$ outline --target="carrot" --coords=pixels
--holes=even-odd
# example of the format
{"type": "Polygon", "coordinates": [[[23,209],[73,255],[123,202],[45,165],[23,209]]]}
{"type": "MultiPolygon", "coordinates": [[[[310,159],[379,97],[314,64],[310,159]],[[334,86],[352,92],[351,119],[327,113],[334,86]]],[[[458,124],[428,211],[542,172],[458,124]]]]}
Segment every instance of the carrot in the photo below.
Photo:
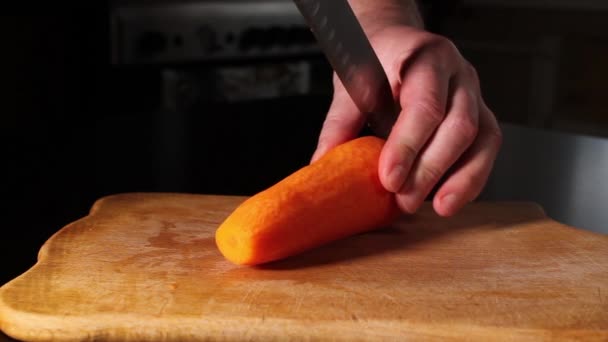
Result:
{"type": "Polygon", "coordinates": [[[255,265],[281,259],[320,246],[329,242],[374,229],[390,223],[399,213],[393,194],[384,189],[379,180],[378,173],[378,160],[385,140],[369,136],[352,140],[336,147],[328,152],[319,160],[297,171],[271,187],[249,198],[233,211],[217,230],[215,236],[217,246],[224,257],[236,264],[255,265]]]}

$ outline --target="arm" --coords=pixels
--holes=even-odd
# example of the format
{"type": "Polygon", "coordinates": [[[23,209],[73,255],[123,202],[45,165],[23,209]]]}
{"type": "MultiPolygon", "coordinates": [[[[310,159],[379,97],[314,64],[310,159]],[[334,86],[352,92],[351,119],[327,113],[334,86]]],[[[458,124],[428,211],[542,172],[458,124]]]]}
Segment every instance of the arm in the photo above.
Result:
{"type": "Polygon", "coordinates": [[[348,0],[353,10],[359,19],[367,35],[371,36],[385,27],[401,25],[416,27],[422,29],[424,25],[415,0],[377,0],[373,1],[363,0],[348,0]]]}

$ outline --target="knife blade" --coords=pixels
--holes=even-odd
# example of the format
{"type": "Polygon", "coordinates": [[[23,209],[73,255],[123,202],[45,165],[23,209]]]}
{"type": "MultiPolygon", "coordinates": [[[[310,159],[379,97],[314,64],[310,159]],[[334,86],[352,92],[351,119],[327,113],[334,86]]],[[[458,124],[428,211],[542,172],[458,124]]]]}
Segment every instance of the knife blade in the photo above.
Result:
{"type": "Polygon", "coordinates": [[[380,62],[367,37],[347,0],[293,0],[316,38],[321,49],[351,98],[361,112],[366,115],[367,124],[375,135],[383,138],[387,138],[397,117],[398,113],[387,76],[380,62]]]}

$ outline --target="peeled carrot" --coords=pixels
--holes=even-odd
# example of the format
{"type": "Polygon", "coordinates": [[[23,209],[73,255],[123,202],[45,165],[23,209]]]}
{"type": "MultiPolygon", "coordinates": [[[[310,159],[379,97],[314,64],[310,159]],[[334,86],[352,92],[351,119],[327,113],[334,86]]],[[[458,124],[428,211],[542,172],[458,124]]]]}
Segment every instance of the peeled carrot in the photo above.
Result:
{"type": "Polygon", "coordinates": [[[369,136],[352,140],[336,147],[328,152],[319,160],[297,171],[273,186],[249,198],[233,211],[229,217],[222,223],[216,232],[216,243],[223,256],[235,264],[252,265],[264,263],[288,257],[333,241],[377,228],[390,223],[399,213],[393,194],[384,189],[378,177],[378,160],[385,140],[369,136]]]}

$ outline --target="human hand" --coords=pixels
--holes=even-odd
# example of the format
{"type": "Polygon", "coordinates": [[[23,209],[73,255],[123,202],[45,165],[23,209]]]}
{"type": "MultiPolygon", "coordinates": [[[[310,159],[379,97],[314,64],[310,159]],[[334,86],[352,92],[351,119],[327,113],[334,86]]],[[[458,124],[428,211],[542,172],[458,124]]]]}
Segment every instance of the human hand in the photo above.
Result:
{"type": "MultiPolygon", "coordinates": [[[[486,183],[501,145],[501,132],[494,115],[482,98],[478,76],[473,66],[466,61],[452,42],[445,38],[414,27],[402,25],[394,25],[373,33],[370,40],[388,76],[395,101],[400,107],[400,113],[386,142],[379,161],[379,170],[380,181],[387,190],[394,192],[400,208],[407,213],[414,213],[437,184],[442,181],[433,199],[433,207],[440,216],[451,216],[479,195],[486,183]]],[[[365,122],[365,115],[359,111],[338,78],[334,75],[334,97],[322,129],[313,161],[319,158],[332,147],[357,137],[365,122]]]]}

